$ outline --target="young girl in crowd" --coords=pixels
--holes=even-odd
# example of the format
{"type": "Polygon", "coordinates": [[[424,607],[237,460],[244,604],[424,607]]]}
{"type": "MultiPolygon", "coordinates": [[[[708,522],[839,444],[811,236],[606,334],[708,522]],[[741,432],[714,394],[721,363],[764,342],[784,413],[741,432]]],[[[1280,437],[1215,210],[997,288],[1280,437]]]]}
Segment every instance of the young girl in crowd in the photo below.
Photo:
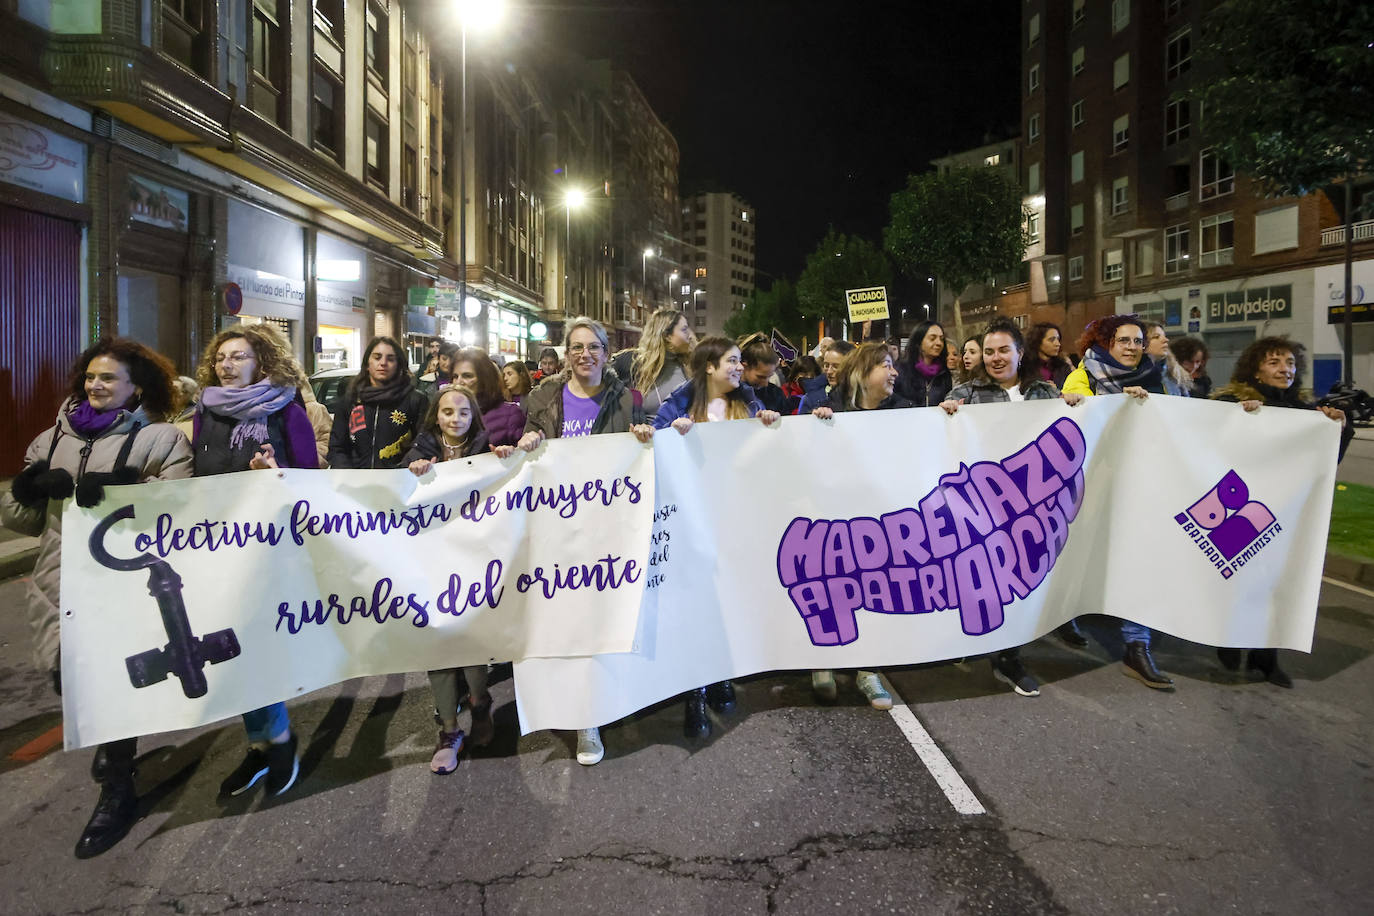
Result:
{"type": "MultiPolygon", "coordinates": [[[[194,423],[193,447],[196,477],[281,467],[315,469],[319,466],[314,432],[299,391],[309,385],[286,340],[270,324],[239,325],[216,334],[205,350],[196,377],[203,389],[194,423]]],[[[244,761],[221,783],[220,796],[236,796],[245,792],[265,776],[268,795],[280,795],[292,786],[298,776],[297,737],[291,729],[285,704],[278,702],[242,715],[249,745],[244,761]]]]}
{"type": "Polygon", "coordinates": [[[381,336],[372,338],[363,354],[363,368],[352,380],[334,418],[327,461],[333,469],[399,468],[428,406],[427,395],[415,389],[409,367],[403,357],[404,352],[393,338],[381,336]]]}
{"type": "MultiPolygon", "coordinates": [[[[472,390],[458,383],[442,390],[430,405],[414,444],[405,457],[406,465],[417,477],[428,473],[435,463],[480,454],[490,450],[482,415],[472,390]]],[[[456,770],[465,735],[456,721],[459,702],[459,668],[448,668],[428,671],[439,727],[438,742],[430,764],[431,771],[442,776],[456,770]]],[[[488,669],[486,664],[464,666],[461,670],[471,694],[471,742],[483,748],[493,740],[492,699],[487,689],[488,669]]],[[[514,447],[507,445],[495,450],[503,457],[509,456],[514,447]]]]}
{"type": "MultiPolygon", "coordinates": [[[[670,426],[683,435],[687,435],[695,423],[758,417],[766,427],[779,419],[780,413],[764,409],[749,387],[741,384],[743,366],[739,346],[725,337],[708,337],[698,343],[692,355],[690,380],[661,405],[654,422],[655,428],[661,429],[670,426]]],[[[710,736],[712,726],[706,711],[707,704],[721,713],[732,711],[736,701],[733,687],[729,680],[691,691],[686,695],[684,732],[689,738],[710,736]]]]}
{"type": "MultiPolygon", "coordinates": [[[[26,536],[39,537],[39,552],[32,577],[26,581],[28,617],[40,669],[50,672],[54,690],[61,695],[59,608],[62,514],[65,498],[75,495],[77,504],[86,508],[101,502],[107,484],[131,484],[191,477],[191,450],[184,436],[169,421],[178,408],[172,364],[140,343],[124,338],[104,338],[80,354],[73,367],[66,398],[51,429],[39,435],[27,448],[24,468],[0,498],[0,516],[5,526],[26,536]]],[[[136,822],[138,803],[134,780],[137,739],[127,738],[99,745],[92,760],[91,775],[102,786],[97,804],[75,847],[76,858],[91,858],[116,845],[136,822]]]]}
{"type": "MultiPolygon", "coordinates": [[[[893,391],[899,375],[886,345],[879,343],[865,343],[847,356],[840,368],[835,386],[831,391],[827,402],[811,412],[819,419],[830,420],[836,412],[908,408],[916,405],[893,391]]],[[[883,685],[879,672],[861,669],[856,672],[856,685],[873,708],[883,710],[892,708],[892,698],[883,685]]],[[[833,702],[838,695],[833,669],[812,671],[812,688],[817,698],[825,702],[833,702]]]]}

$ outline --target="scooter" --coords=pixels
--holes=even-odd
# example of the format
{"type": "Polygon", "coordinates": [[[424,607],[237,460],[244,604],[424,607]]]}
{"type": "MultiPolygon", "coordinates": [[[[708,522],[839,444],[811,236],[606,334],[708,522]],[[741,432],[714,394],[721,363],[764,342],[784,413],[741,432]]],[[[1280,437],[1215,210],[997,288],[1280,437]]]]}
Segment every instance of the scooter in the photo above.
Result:
{"type": "Polygon", "coordinates": [[[1374,400],[1366,391],[1339,381],[1330,390],[1327,395],[1317,401],[1318,406],[1328,406],[1343,410],[1352,425],[1358,427],[1368,427],[1374,424],[1374,400]]]}

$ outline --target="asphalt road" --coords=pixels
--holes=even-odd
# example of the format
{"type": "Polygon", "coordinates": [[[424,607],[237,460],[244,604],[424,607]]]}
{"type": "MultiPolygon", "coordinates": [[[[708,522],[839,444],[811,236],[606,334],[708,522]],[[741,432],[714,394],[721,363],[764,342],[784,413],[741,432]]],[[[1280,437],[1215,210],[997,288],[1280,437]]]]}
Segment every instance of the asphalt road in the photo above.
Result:
{"type": "Polygon", "coordinates": [[[1089,625],[1102,642],[1078,653],[1045,639],[1026,650],[1026,660],[1046,683],[1039,698],[1020,698],[992,679],[985,662],[889,671],[889,678],[987,813],[959,815],[890,714],[868,709],[844,676],[837,706],[817,707],[804,674],[758,676],[740,684],[741,708],[704,744],[682,739],[680,705],[664,704],[605,731],[608,758],[593,769],[577,766],[568,734],[516,735],[510,681],[495,684],[499,739],[446,778],[428,772],[433,735],[424,675],[364,679],[314,694],[291,706],[303,751],[303,780],[283,798],[216,802],[215,788],[243,751],[239,723],[146,739],[141,744],[142,819],[120,845],[98,859],[77,862],[70,853],[95,800],[87,751],[14,756],[60,724],[59,701],[29,665],[20,583],[0,583],[0,728],[0,912],[12,913],[174,912],[551,913],[1367,913],[1374,894],[1374,660],[1374,594],[1325,586],[1314,655],[1283,654],[1298,684],[1291,692],[1224,673],[1206,648],[1160,636],[1156,659],[1179,683],[1175,694],[1157,693],[1120,674],[1119,642],[1105,618],[1089,625]]]}

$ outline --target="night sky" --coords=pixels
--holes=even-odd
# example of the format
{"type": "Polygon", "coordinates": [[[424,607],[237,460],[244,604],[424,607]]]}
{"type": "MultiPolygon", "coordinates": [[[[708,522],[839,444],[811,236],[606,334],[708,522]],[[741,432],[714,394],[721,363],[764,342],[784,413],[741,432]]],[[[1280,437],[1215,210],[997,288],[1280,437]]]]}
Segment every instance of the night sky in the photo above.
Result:
{"type": "Polygon", "coordinates": [[[680,144],[682,187],[709,181],[750,201],[759,211],[757,264],[761,288],[781,274],[794,279],[828,225],[879,240],[890,194],[902,186],[908,173],[928,170],[930,158],[981,144],[988,132],[998,139],[1015,130],[1019,119],[1020,4],[1014,0],[983,2],[830,2],[758,0],[574,0],[553,4],[513,0],[512,12],[525,28],[539,28],[541,40],[561,44],[589,58],[608,57],[632,75],[680,144]]]}

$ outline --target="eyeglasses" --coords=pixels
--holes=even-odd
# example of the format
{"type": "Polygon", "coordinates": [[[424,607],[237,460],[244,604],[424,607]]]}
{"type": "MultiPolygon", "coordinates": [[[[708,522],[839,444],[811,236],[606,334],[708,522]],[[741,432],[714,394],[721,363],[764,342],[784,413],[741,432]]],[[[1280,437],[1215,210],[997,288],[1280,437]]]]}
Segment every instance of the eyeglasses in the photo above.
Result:
{"type": "Polygon", "coordinates": [[[568,347],[567,352],[572,356],[580,356],[585,352],[593,356],[601,354],[605,349],[598,343],[592,343],[590,344],[575,344],[568,347]]]}
{"type": "Polygon", "coordinates": [[[1140,337],[1117,337],[1113,339],[1115,343],[1123,347],[1142,347],[1144,344],[1144,339],[1140,337]]]}
{"type": "Polygon", "coordinates": [[[246,352],[240,351],[228,354],[217,355],[214,360],[215,366],[226,362],[241,363],[254,359],[253,354],[246,352]]]}

